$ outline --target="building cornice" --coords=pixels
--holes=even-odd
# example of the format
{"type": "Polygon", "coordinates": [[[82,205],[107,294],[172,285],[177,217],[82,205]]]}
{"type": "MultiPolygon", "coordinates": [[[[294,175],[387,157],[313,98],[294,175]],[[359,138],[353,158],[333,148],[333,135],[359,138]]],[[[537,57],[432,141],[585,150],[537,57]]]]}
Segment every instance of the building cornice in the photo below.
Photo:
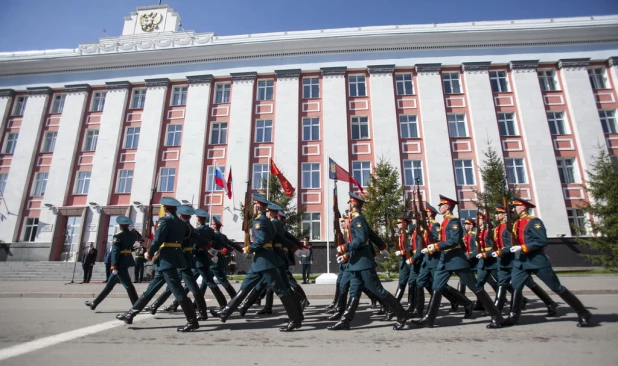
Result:
{"type": "Polygon", "coordinates": [[[233,83],[252,83],[256,80],[257,76],[257,72],[244,72],[242,73],[231,73],[233,83]]]}
{"type": "Polygon", "coordinates": [[[12,97],[15,95],[15,91],[12,89],[0,89],[0,97],[12,97]]]}
{"type": "Polygon", "coordinates": [[[394,64],[392,65],[371,65],[367,66],[369,74],[372,75],[391,75],[394,71],[395,66],[394,64]]]}
{"type": "Polygon", "coordinates": [[[417,73],[418,73],[439,74],[441,69],[441,63],[434,63],[430,64],[419,64],[415,65],[415,69],[417,73]]]}
{"type": "Polygon", "coordinates": [[[300,77],[302,70],[300,69],[286,69],[284,70],[275,70],[275,75],[278,80],[294,79],[298,79],[300,77]]]}
{"type": "Polygon", "coordinates": [[[165,88],[169,86],[170,82],[171,81],[167,78],[158,78],[154,79],[147,79],[145,80],[145,84],[147,88],[154,88],[161,87],[165,88]]]}
{"type": "Polygon", "coordinates": [[[562,59],[558,61],[557,65],[560,69],[575,70],[584,68],[588,67],[588,66],[590,62],[590,58],[578,58],[576,59],[562,59]]]}
{"type": "Polygon", "coordinates": [[[68,93],[89,93],[91,89],[90,85],[88,84],[77,84],[73,85],[65,85],[65,91],[68,93]]]}
{"type": "Polygon", "coordinates": [[[49,95],[52,93],[52,89],[48,87],[30,87],[32,88],[27,88],[28,95],[30,96],[49,95]]]}
{"type": "Polygon", "coordinates": [[[107,88],[107,90],[127,90],[131,89],[131,83],[127,81],[118,81],[116,82],[107,82],[105,83],[107,88]]]}
{"type": "Polygon", "coordinates": [[[614,57],[610,57],[608,60],[608,66],[613,67],[618,67],[618,56],[614,57]]]}
{"type": "Polygon", "coordinates": [[[323,77],[345,77],[346,71],[347,71],[347,67],[343,66],[341,67],[325,67],[320,69],[323,77]]]}
{"type": "Polygon", "coordinates": [[[462,63],[462,72],[477,73],[484,73],[488,72],[491,65],[491,62],[466,62],[462,63]]]}
{"type": "Polygon", "coordinates": [[[514,72],[519,73],[532,72],[536,72],[538,66],[539,60],[518,60],[514,61],[509,62],[509,69],[514,72]]]}
{"type": "Polygon", "coordinates": [[[205,74],[207,75],[197,75],[187,76],[187,78],[189,85],[207,84],[211,84],[212,83],[214,79],[213,75],[209,74],[205,74]]]}

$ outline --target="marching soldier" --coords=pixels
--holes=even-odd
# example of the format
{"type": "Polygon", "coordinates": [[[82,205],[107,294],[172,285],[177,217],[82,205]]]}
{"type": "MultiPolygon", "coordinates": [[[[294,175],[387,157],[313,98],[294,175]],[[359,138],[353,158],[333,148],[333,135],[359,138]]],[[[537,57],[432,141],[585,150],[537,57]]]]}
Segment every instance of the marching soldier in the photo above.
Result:
{"type": "MultiPolygon", "coordinates": [[[[344,262],[345,263],[339,263],[339,267],[337,275],[336,285],[335,292],[335,296],[332,303],[326,307],[326,314],[336,314],[336,316],[327,318],[330,320],[338,320],[345,309],[345,305],[347,304],[347,290],[343,294],[341,290],[341,283],[342,277],[348,264],[344,262]]],[[[348,229],[349,219],[348,213],[347,211],[340,221],[340,224],[344,239],[347,240],[349,227],[348,229]]]]}
{"type": "Polygon", "coordinates": [[[226,235],[221,232],[222,224],[216,217],[212,216],[211,223],[211,227],[215,232],[213,245],[217,252],[218,261],[212,261],[210,269],[213,275],[218,279],[219,283],[226,291],[231,298],[235,297],[237,292],[227,279],[227,269],[228,263],[225,257],[226,253],[236,250],[241,253],[243,253],[243,248],[237,244],[229,240],[226,235]]]}
{"type": "MultiPolygon", "coordinates": [[[[470,263],[470,267],[472,268],[473,272],[476,272],[476,268],[478,261],[476,257],[477,253],[477,248],[476,241],[477,233],[474,229],[476,225],[472,219],[465,219],[464,224],[465,233],[463,239],[465,246],[465,253],[466,257],[470,263]]],[[[458,283],[458,290],[460,293],[465,295],[465,284],[460,280],[458,283]]]]}
{"type": "MultiPolygon", "coordinates": [[[[477,275],[476,277],[477,281],[476,283],[478,288],[484,288],[484,285],[490,281],[493,277],[497,277],[497,272],[498,266],[496,258],[491,255],[493,244],[492,245],[494,239],[490,236],[490,232],[484,229],[487,218],[484,214],[480,213],[478,215],[478,234],[476,239],[477,247],[477,252],[476,256],[477,262],[476,269],[477,275]]],[[[475,305],[475,310],[485,310],[478,301],[475,305]]],[[[498,289],[496,289],[496,294],[498,294],[498,289]]]]}
{"type": "MultiPolygon", "coordinates": [[[[397,227],[399,232],[398,241],[395,247],[397,249],[395,253],[400,260],[399,265],[399,274],[398,285],[395,296],[396,300],[400,302],[402,298],[409,279],[410,272],[411,270],[410,265],[412,262],[412,248],[410,244],[409,237],[408,227],[410,223],[408,219],[404,216],[399,216],[397,220],[397,227]]],[[[386,315],[382,320],[389,321],[395,316],[388,308],[386,315]]]]}
{"type": "Polygon", "coordinates": [[[416,254],[421,252],[421,235],[424,235],[425,229],[419,227],[418,231],[416,229],[416,225],[419,225],[419,219],[416,217],[416,224],[412,227],[411,244],[411,257],[408,259],[410,268],[410,273],[408,277],[408,303],[405,309],[410,315],[421,314],[416,316],[418,317],[422,316],[424,304],[424,287],[417,287],[417,280],[420,274],[424,256],[416,254]],[[421,233],[419,236],[418,232],[421,233]]]}

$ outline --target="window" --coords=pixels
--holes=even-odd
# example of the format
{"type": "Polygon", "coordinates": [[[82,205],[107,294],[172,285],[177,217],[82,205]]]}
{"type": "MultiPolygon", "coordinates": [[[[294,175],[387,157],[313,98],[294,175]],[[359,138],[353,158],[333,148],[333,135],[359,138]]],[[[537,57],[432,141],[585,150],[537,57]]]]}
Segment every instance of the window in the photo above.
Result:
{"type": "Polygon", "coordinates": [[[272,142],[272,120],[257,120],[256,124],[255,143],[267,143],[272,142]]]}
{"type": "Polygon", "coordinates": [[[104,105],[105,104],[106,92],[95,92],[92,100],[91,109],[92,112],[98,112],[103,111],[104,105]]]}
{"type": "Polygon", "coordinates": [[[554,70],[538,70],[538,75],[540,86],[542,91],[554,91],[558,90],[557,83],[554,70]]]}
{"type": "Polygon", "coordinates": [[[527,182],[526,173],[524,163],[524,158],[506,158],[505,161],[506,168],[506,172],[509,184],[526,184],[527,182]]]}
{"type": "Polygon", "coordinates": [[[592,88],[596,90],[601,89],[606,89],[607,87],[606,83],[605,70],[604,68],[594,68],[588,70],[588,73],[592,88]]]}
{"type": "Polygon", "coordinates": [[[273,100],[274,86],[274,81],[272,80],[261,80],[259,81],[258,82],[258,99],[259,101],[268,100],[273,100]]]}
{"type": "MultiPolygon", "coordinates": [[[[221,191],[224,189],[215,184],[215,166],[208,166],[207,168],[207,172],[206,191],[221,191]]],[[[219,166],[218,165],[218,170],[224,175],[225,171],[225,167],[219,166]]]]}
{"type": "Polygon", "coordinates": [[[56,94],[58,95],[54,95],[51,111],[50,113],[55,114],[61,114],[63,111],[63,109],[66,97],[66,94],[56,94]]]}
{"type": "Polygon", "coordinates": [[[396,83],[397,95],[414,95],[413,81],[413,77],[411,73],[404,74],[396,74],[396,83]]]}
{"type": "Polygon", "coordinates": [[[475,181],[472,160],[454,160],[455,166],[456,184],[459,186],[475,185],[475,181]]]}
{"type": "Polygon", "coordinates": [[[586,234],[586,223],[584,214],[583,210],[579,209],[574,209],[570,208],[572,209],[567,209],[567,214],[572,236],[577,236],[581,235],[586,234]]]}
{"type": "Polygon", "coordinates": [[[85,141],[83,151],[95,151],[96,149],[98,138],[99,130],[87,130],[86,138],[85,141]]]}
{"type": "Polygon", "coordinates": [[[361,97],[366,95],[365,75],[350,75],[348,83],[349,83],[349,97],[361,97]]]}
{"type": "Polygon", "coordinates": [[[173,88],[172,99],[171,105],[174,106],[181,106],[186,104],[187,88],[187,86],[178,86],[173,88]]]}
{"type": "Polygon", "coordinates": [[[7,154],[12,154],[14,153],[19,133],[8,133],[6,137],[6,139],[4,149],[4,153],[7,154]]]}
{"type": "Polygon", "coordinates": [[[210,143],[213,144],[226,144],[227,127],[227,123],[225,122],[223,123],[213,123],[212,125],[211,132],[211,136],[210,143]]]}
{"type": "Polygon", "coordinates": [[[86,194],[88,194],[91,175],[91,171],[81,171],[77,172],[77,177],[75,190],[75,194],[81,195],[86,194]]]}
{"type": "Polygon", "coordinates": [[[467,219],[475,219],[477,214],[478,209],[461,209],[457,212],[459,212],[459,218],[462,222],[462,224],[467,219]]]}
{"type": "Polygon", "coordinates": [[[42,152],[45,153],[52,153],[54,150],[57,137],[57,131],[48,131],[47,133],[46,131],[42,152]]]}
{"type": "Polygon", "coordinates": [[[114,215],[110,215],[109,218],[108,226],[107,231],[107,241],[105,242],[109,243],[113,242],[113,238],[115,234],[118,230],[117,228],[116,219],[120,216],[114,215]]]}
{"type": "Polygon", "coordinates": [[[28,97],[26,96],[19,96],[21,97],[17,97],[14,107],[12,116],[23,116],[25,109],[28,97]]]}
{"type": "Polygon", "coordinates": [[[182,125],[178,124],[170,124],[172,125],[168,125],[167,129],[166,140],[165,146],[180,146],[182,130],[182,125]]]}
{"type": "Polygon", "coordinates": [[[352,139],[354,140],[365,139],[369,139],[369,134],[368,117],[352,117],[351,121],[352,139]]]}
{"type": "Polygon", "coordinates": [[[270,170],[269,168],[269,164],[253,164],[252,189],[259,190],[265,188],[265,184],[269,177],[270,170]]]}
{"type": "Polygon", "coordinates": [[[455,72],[447,72],[443,74],[443,78],[444,94],[457,94],[461,93],[460,77],[459,73],[455,72]]]}
{"type": "Polygon", "coordinates": [[[498,113],[498,119],[500,135],[503,136],[518,136],[517,128],[514,117],[514,113],[498,113]]]}
{"type": "Polygon", "coordinates": [[[416,115],[400,115],[399,118],[400,130],[401,138],[418,138],[417,117],[416,115]]]}
{"type": "Polygon", "coordinates": [[[320,163],[302,163],[302,189],[320,189],[320,163]]]}
{"type": "Polygon", "coordinates": [[[220,83],[215,85],[215,104],[229,103],[231,85],[228,83],[220,83]]]}
{"type": "Polygon", "coordinates": [[[447,116],[449,127],[449,133],[450,137],[456,138],[461,137],[467,137],[467,131],[465,118],[465,114],[450,114],[447,116]]]}
{"type": "Polygon", "coordinates": [[[307,78],[303,78],[303,98],[307,99],[314,98],[319,98],[320,96],[319,79],[318,77],[309,77],[307,78]]]}
{"type": "Polygon", "coordinates": [[[564,158],[562,159],[557,159],[557,164],[559,172],[560,180],[562,184],[571,184],[578,183],[578,178],[577,180],[575,165],[576,163],[574,158],[564,158]]]}
{"type": "Polygon", "coordinates": [[[23,234],[24,233],[23,237],[23,241],[26,242],[34,242],[36,237],[38,227],[39,219],[37,218],[31,218],[29,217],[25,219],[23,234]]]}
{"type": "Polygon", "coordinates": [[[303,141],[318,141],[320,138],[320,131],[319,118],[303,118],[302,123],[303,128],[302,137],[303,141]]]}
{"type": "Polygon", "coordinates": [[[320,240],[320,213],[306,213],[302,215],[302,224],[301,222],[303,232],[308,232],[308,236],[313,240],[320,240]]]}
{"type": "Polygon", "coordinates": [[[116,193],[131,193],[133,174],[133,170],[120,170],[118,174],[118,179],[116,193]]]}
{"type": "Polygon", "coordinates": [[[490,71],[489,73],[491,86],[493,93],[504,92],[509,92],[508,85],[507,75],[506,71],[490,71]]]}
{"type": "Polygon", "coordinates": [[[604,134],[614,134],[618,133],[617,130],[616,124],[615,111],[611,110],[599,110],[599,117],[601,121],[604,134]]]}
{"type": "Polygon", "coordinates": [[[125,141],[124,148],[127,149],[136,149],[138,148],[140,132],[141,128],[139,127],[128,127],[126,131],[125,141]]]}
{"type": "Polygon", "coordinates": [[[564,112],[547,112],[547,115],[550,131],[552,135],[563,135],[568,133],[564,119],[564,112]]]}
{"type": "Polygon", "coordinates": [[[159,185],[159,192],[174,192],[175,168],[161,168],[160,174],[159,185]]]}
{"type": "Polygon", "coordinates": [[[5,189],[7,180],[8,178],[8,174],[0,174],[0,194],[3,194],[5,189]]]}
{"type": "Polygon", "coordinates": [[[133,109],[140,109],[144,108],[145,101],[146,97],[146,89],[134,89],[132,94],[131,107],[133,109]]]}
{"type": "Polygon", "coordinates": [[[422,160],[403,160],[404,178],[404,184],[407,186],[412,186],[416,184],[416,179],[419,179],[419,185],[424,185],[422,164],[422,160]]]}
{"type": "Polygon", "coordinates": [[[352,163],[353,176],[362,187],[367,187],[369,183],[371,168],[370,162],[366,161],[356,161],[352,163]]]}
{"type": "Polygon", "coordinates": [[[48,173],[46,172],[41,172],[36,174],[35,182],[32,193],[32,196],[39,197],[44,196],[48,177],[48,173]]]}

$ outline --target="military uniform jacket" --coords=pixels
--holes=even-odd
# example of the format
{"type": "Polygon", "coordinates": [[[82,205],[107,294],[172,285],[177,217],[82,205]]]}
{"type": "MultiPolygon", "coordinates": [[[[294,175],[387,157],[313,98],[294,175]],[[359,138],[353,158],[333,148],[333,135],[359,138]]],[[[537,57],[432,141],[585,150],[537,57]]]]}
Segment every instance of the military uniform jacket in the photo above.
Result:
{"type": "Polygon", "coordinates": [[[282,267],[285,263],[277,256],[273,250],[275,233],[275,228],[271,221],[266,217],[265,213],[262,213],[254,219],[252,223],[252,234],[254,241],[249,246],[249,250],[253,253],[255,253],[251,270],[257,272],[282,267]]]}
{"type": "Polygon", "coordinates": [[[350,225],[349,234],[351,241],[344,245],[346,254],[348,258],[348,266],[345,271],[359,271],[374,268],[376,264],[372,254],[370,246],[368,242],[369,227],[363,214],[358,212],[354,212],[350,215],[353,219],[350,225]]]}
{"type": "Polygon", "coordinates": [[[551,264],[548,257],[544,254],[544,248],[548,245],[546,229],[542,221],[538,218],[529,215],[525,215],[516,221],[514,225],[514,231],[517,241],[516,245],[522,246],[522,251],[516,254],[513,264],[516,268],[529,270],[545,268],[550,268],[551,264]]]}
{"type": "Polygon", "coordinates": [[[194,253],[206,249],[210,246],[210,242],[199,233],[196,228],[192,227],[189,222],[185,222],[189,229],[189,236],[183,241],[182,245],[183,253],[187,265],[188,266],[184,268],[193,269],[197,267],[197,262],[194,253]]]}
{"type": "MultiPolygon", "coordinates": [[[[423,255],[421,251],[417,251],[414,258],[415,263],[421,257],[425,257],[421,260],[423,261],[422,267],[430,269],[437,268],[438,264],[440,260],[440,253],[434,253],[432,254],[428,253],[423,255]]],[[[435,220],[431,219],[430,223],[427,224],[430,225],[430,230],[424,231],[425,241],[427,243],[429,243],[429,235],[432,235],[434,241],[439,241],[440,224],[435,220]]]]}
{"type": "Polygon", "coordinates": [[[146,260],[145,259],[144,252],[145,254],[145,247],[140,245],[140,246],[135,249],[131,249],[135,252],[135,260],[136,264],[145,263],[146,260]]]}
{"type": "Polygon", "coordinates": [[[213,246],[214,237],[215,233],[213,229],[206,225],[200,224],[195,230],[199,235],[207,244],[202,247],[198,247],[197,243],[194,243],[193,254],[195,258],[195,262],[196,268],[209,268],[212,262],[207,251],[209,249],[213,246]]]}
{"type": "Polygon", "coordinates": [[[285,237],[285,229],[283,223],[279,219],[275,218],[270,218],[271,222],[275,229],[275,235],[273,241],[273,248],[275,253],[279,258],[285,268],[289,267],[290,263],[288,256],[284,248],[288,249],[290,246],[287,239],[285,237]]]}
{"type": "Polygon", "coordinates": [[[219,268],[224,271],[227,271],[227,260],[225,255],[229,252],[233,251],[235,248],[230,244],[229,240],[226,235],[219,231],[215,229],[214,234],[213,248],[218,250],[217,256],[218,258],[217,264],[211,261],[210,268],[219,268]]]}
{"type": "Polygon", "coordinates": [[[476,242],[477,232],[473,230],[472,230],[463,236],[465,237],[463,238],[465,246],[465,252],[468,259],[471,259],[476,257],[477,253],[477,247],[476,242]]]}
{"type": "Polygon", "coordinates": [[[491,256],[493,240],[488,234],[490,233],[486,230],[480,230],[477,236],[477,252],[479,249],[481,254],[484,254],[483,258],[479,259],[477,265],[477,269],[481,270],[490,271],[498,269],[497,264],[497,259],[491,256]]]}
{"type": "Polygon", "coordinates": [[[286,252],[290,265],[293,266],[296,264],[296,260],[294,254],[302,245],[300,241],[285,228],[285,224],[283,224],[284,230],[284,251],[286,252]],[[286,250],[287,247],[287,252],[286,250]]]}
{"type": "Polygon", "coordinates": [[[399,233],[397,247],[396,249],[401,252],[400,256],[399,270],[403,269],[405,266],[410,264],[407,261],[406,251],[409,257],[413,255],[413,249],[410,243],[410,238],[408,230],[404,229],[399,233]]]}
{"type": "Polygon", "coordinates": [[[135,262],[131,252],[134,244],[137,240],[137,235],[127,229],[124,229],[114,234],[112,243],[111,260],[111,266],[118,268],[127,268],[135,266],[135,262]]]}
{"type": "Polygon", "coordinates": [[[512,261],[514,257],[513,253],[510,252],[511,244],[511,239],[510,232],[507,230],[506,223],[502,223],[495,229],[494,236],[495,234],[496,251],[498,255],[497,261],[499,268],[512,268],[512,261]]]}
{"type": "Polygon", "coordinates": [[[412,248],[412,253],[411,251],[413,264],[418,270],[423,262],[425,256],[421,252],[422,248],[421,247],[421,236],[425,236],[426,231],[421,226],[420,231],[420,236],[416,229],[412,230],[410,241],[412,248]]]}
{"type": "Polygon", "coordinates": [[[463,229],[459,219],[452,215],[445,215],[440,227],[440,241],[434,245],[437,246],[440,253],[440,260],[437,268],[451,271],[470,267],[468,262],[462,249],[463,245],[463,229]]]}
{"type": "Polygon", "coordinates": [[[148,252],[150,256],[154,256],[155,252],[160,251],[158,262],[158,270],[165,270],[183,268],[187,266],[183,253],[182,246],[184,239],[190,235],[190,229],[186,222],[182,221],[175,213],[170,213],[159,220],[154,240],[151,244],[148,252]],[[181,246],[176,249],[175,246],[181,246]]]}

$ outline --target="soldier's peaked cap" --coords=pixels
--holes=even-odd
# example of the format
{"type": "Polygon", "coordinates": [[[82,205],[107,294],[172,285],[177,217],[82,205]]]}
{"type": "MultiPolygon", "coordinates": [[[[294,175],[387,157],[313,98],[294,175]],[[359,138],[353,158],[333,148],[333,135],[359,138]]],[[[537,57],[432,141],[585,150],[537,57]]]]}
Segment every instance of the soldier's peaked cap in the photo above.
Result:
{"type": "Polygon", "coordinates": [[[217,218],[213,216],[212,219],[212,223],[213,221],[216,225],[220,226],[223,226],[219,220],[217,218]]]}
{"type": "Polygon", "coordinates": [[[118,216],[116,219],[116,223],[122,225],[128,225],[132,224],[132,220],[129,218],[125,216],[118,216]]]}
{"type": "Polygon", "coordinates": [[[287,216],[284,211],[280,210],[278,212],[278,216],[282,217],[283,218],[287,218],[287,216]]]}
{"type": "Polygon", "coordinates": [[[439,195],[440,199],[440,201],[439,206],[447,204],[450,205],[454,206],[458,204],[458,202],[457,201],[442,195],[439,195]]]}
{"type": "Polygon", "coordinates": [[[425,204],[426,211],[429,211],[435,214],[437,214],[439,213],[437,209],[427,202],[425,204]]]}
{"type": "Polygon", "coordinates": [[[359,202],[365,203],[367,201],[361,197],[357,194],[353,192],[349,192],[349,195],[352,200],[359,202]]]}
{"type": "Polygon", "coordinates": [[[270,202],[267,207],[268,210],[273,211],[278,211],[282,210],[282,208],[276,204],[272,202],[270,202]]]}
{"type": "Polygon", "coordinates": [[[505,213],[506,211],[505,207],[504,206],[500,204],[496,204],[496,213],[505,213]]]}
{"type": "Polygon", "coordinates": [[[512,200],[512,205],[515,206],[524,206],[528,208],[535,208],[536,206],[530,202],[521,198],[522,197],[514,196],[512,200]]]}
{"type": "Polygon", "coordinates": [[[178,214],[185,215],[191,215],[195,214],[195,211],[193,207],[189,205],[182,205],[178,207],[177,212],[178,214]]]}
{"type": "Polygon", "coordinates": [[[464,222],[464,224],[468,224],[471,225],[476,226],[476,224],[474,220],[469,218],[470,219],[466,219],[464,222]]]}
{"type": "Polygon", "coordinates": [[[268,205],[269,203],[269,202],[262,194],[254,193],[252,196],[254,203],[260,203],[258,204],[268,205]]]}
{"type": "Polygon", "coordinates": [[[181,204],[179,201],[172,197],[162,197],[159,202],[161,205],[175,207],[181,206],[181,204]]]}
{"type": "Polygon", "coordinates": [[[207,219],[211,216],[209,214],[206,210],[202,209],[196,209],[195,211],[195,215],[199,217],[203,217],[207,219]]]}
{"type": "Polygon", "coordinates": [[[398,217],[397,220],[398,223],[407,222],[405,223],[410,223],[410,221],[406,216],[402,215],[398,217]]]}

